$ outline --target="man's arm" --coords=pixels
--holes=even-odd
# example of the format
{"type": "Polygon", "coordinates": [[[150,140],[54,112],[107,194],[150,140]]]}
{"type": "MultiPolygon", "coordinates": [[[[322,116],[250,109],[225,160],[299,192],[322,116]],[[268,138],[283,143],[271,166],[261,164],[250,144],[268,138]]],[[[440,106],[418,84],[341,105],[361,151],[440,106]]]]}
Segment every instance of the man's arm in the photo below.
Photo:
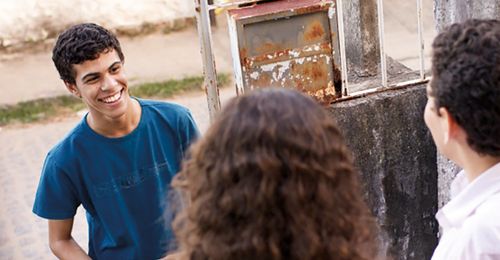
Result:
{"type": "Polygon", "coordinates": [[[56,256],[60,259],[91,259],[77,243],[71,236],[74,218],[59,220],[48,220],[49,232],[49,244],[50,248],[54,254],[56,256]]]}

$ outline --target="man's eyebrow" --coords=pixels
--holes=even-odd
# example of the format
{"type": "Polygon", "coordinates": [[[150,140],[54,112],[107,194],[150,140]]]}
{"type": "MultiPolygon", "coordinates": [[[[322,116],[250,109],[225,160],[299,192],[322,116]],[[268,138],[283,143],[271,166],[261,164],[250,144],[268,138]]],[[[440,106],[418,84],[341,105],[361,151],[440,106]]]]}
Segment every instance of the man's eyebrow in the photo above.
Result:
{"type": "Polygon", "coordinates": [[[99,76],[99,73],[98,72],[95,72],[87,74],[83,77],[82,76],[82,81],[87,81],[85,80],[91,77],[99,76]]]}
{"type": "MultiPolygon", "coordinates": [[[[92,77],[97,76],[101,73],[95,72],[87,74],[86,75],[82,77],[82,81],[84,81],[89,78],[92,77]]],[[[117,61],[113,63],[109,66],[108,70],[109,69],[110,69],[116,65],[116,64],[120,64],[121,62],[122,61],[117,61]]]]}
{"type": "Polygon", "coordinates": [[[121,64],[121,61],[117,61],[113,63],[109,66],[108,70],[109,69],[110,69],[116,65],[117,64],[121,64]]]}

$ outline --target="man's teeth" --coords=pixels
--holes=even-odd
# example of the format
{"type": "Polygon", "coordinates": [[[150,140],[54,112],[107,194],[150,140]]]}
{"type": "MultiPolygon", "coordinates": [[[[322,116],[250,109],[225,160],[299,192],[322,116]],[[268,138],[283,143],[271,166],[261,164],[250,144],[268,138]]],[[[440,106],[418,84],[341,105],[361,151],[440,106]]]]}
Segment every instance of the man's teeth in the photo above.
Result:
{"type": "Polygon", "coordinates": [[[105,103],[111,103],[116,101],[120,98],[121,94],[121,92],[118,92],[118,93],[110,97],[109,97],[102,99],[105,103]]]}

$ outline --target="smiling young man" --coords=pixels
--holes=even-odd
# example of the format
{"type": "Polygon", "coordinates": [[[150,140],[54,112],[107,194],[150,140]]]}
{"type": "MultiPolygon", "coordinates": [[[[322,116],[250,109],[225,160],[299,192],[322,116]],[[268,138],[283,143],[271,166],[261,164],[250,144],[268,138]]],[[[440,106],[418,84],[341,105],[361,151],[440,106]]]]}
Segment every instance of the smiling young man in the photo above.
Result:
{"type": "Polygon", "coordinates": [[[432,259],[500,259],[500,20],[470,20],[461,24],[454,24],[438,35],[433,44],[432,72],[433,77],[428,87],[428,100],[424,115],[425,121],[440,152],[463,168],[451,185],[452,200],[439,210],[436,217],[443,231],[439,244],[434,253],[432,259]]]}
{"type": "Polygon", "coordinates": [[[169,103],[133,98],[129,97],[127,80],[124,71],[124,57],[119,43],[115,36],[107,30],[95,24],[86,23],[73,26],[60,35],[53,50],[53,61],[68,90],[85,103],[89,111],[77,126],[47,154],[33,208],[34,213],[48,220],[50,248],[59,259],[158,259],[166,254],[173,241],[173,237],[169,221],[164,219],[172,213],[165,201],[171,179],[180,170],[180,163],[193,139],[198,136],[198,131],[188,109],[169,103]],[[75,213],[80,204],[86,209],[89,232],[88,254],[72,239],[71,232],[75,213]]]}

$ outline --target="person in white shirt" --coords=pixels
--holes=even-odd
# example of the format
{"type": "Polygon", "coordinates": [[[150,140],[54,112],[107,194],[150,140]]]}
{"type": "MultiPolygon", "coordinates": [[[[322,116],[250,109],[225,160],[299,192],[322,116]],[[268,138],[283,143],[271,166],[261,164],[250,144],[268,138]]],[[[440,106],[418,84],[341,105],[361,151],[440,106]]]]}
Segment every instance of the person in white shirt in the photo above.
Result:
{"type": "Polygon", "coordinates": [[[435,214],[443,232],[439,243],[431,259],[500,259],[500,20],[470,20],[463,23],[452,25],[439,34],[433,42],[432,79],[427,88],[428,101],[424,113],[424,120],[431,133],[438,150],[461,167],[463,171],[458,174],[451,186],[452,200],[435,214]]]}

